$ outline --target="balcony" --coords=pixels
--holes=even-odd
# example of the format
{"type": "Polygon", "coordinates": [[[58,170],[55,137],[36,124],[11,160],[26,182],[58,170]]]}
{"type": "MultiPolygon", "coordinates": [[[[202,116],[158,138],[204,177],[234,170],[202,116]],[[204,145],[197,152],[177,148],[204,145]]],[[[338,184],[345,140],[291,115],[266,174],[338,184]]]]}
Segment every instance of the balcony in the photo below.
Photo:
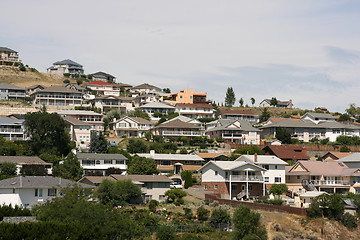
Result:
{"type": "Polygon", "coordinates": [[[202,135],[201,132],[197,131],[164,131],[163,130],[162,135],[167,136],[200,136],[202,135]]]}
{"type": "Polygon", "coordinates": [[[350,186],[350,182],[349,181],[339,180],[313,180],[309,181],[314,185],[317,186],[322,186],[326,185],[330,186],[337,185],[346,186],[350,186]]]}
{"type": "Polygon", "coordinates": [[[0,133],[23,133],[24,130],[19,128],[0,128],[0,133]]]}
{"type": "MultiPolygon", "coordinates": [[[[262,182],[264,181],[262,176],[250,176],[246,177],[245,175],[232,175],[231,177],[231,181],[241,181],[258,182],[262,182]]],[[[227,179],[230,180],[230,178],[227,179]]]]}

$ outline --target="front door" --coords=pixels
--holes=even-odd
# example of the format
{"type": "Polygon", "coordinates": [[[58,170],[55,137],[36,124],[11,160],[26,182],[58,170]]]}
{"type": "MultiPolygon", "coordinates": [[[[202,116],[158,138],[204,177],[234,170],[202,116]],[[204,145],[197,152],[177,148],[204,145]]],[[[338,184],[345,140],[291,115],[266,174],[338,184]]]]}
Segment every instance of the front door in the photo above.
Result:
{"type": "Polygon", "coordinates": [[[175,172],[173,173],[177,174],[180,174],[181,170],[181,165],[175,165],[175,172]]]}

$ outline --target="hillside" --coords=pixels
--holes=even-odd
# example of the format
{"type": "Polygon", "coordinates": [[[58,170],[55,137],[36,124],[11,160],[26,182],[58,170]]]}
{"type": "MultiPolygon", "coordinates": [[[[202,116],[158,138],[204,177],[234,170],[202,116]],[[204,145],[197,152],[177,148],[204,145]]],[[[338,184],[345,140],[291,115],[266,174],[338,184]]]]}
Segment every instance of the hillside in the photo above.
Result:
{"type": "Polygon", "coordinates": [[[58,85],[59,85],[63,84],[63,80],[65,80],[65,78],[56,75],[52,75],[45,73],[41,73],[36,71],[32,72],[28,67],[26,72],[23,72],[18,69],[20,68],[14,67],[4,66],[0,66],[0,82],[4,82],[13,84],[17,86],[25,88],[35,84],[41,84],[45,86],[58,85]]]}

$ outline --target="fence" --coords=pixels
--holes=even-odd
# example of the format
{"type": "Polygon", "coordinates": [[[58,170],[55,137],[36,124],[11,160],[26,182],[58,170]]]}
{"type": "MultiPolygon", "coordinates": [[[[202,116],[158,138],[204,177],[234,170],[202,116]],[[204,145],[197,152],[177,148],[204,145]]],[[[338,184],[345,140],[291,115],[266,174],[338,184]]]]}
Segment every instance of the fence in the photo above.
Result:
{"type": "Polygon", "coordinates": [[[287,206],[282,206],[267,204],[256,203],[239,201],[233,200],[222,199],[217,197],[216,195],[209,194],[205,194],[205,199],[211,201],[218,201],[219,203],[229,205],[233,207],[237,207],[240,203],[241,204],[245,205],[253,209],[263,210],[268,211],[272,211],[283,212],[304,216],[306,216],[306,209],[287,206]]]}

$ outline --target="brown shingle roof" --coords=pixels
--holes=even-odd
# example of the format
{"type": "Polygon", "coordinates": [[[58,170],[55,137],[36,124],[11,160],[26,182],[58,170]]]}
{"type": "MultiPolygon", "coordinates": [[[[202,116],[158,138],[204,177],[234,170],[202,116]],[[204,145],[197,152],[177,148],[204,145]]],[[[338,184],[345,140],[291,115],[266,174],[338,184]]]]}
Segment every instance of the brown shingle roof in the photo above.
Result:
{"type": "Polygon", "coordinates": [[[154,89],[161,90],[161,89],[153,85],[147,84],[149,83],[143,83],[145,84],[141,84],[132,88],[133,89],[154,89]]]}
{"type": "Polygon", "coordinates": [[[329,154],[331,154],[338,159],[345,157],[353,153],[349,152],[337,152],[333,151],[335,152],[329,152],[329,154]]]}
{"type": "Polygon", "coordinates": [[[348,168],[345,164],[338,162],[332,162],[312,161],[298,161],[295,165],[288,168],[286,168],[286,175],[317,175],[322,176],[320,175],[333,176],[359,176],[360,174],[355,168],[348,168]],[[291,171],[296,168],[300,163],[307,171],[291,171]]]}
{"type": "Polygon", "coordinates": [[[9,162],[17,164],[35,164],[48,165],[52,165],[49,163],[47,163],[39,158],[40,157],[32,156],[0,156],[0,164],[5,162],[9,162]]]}
{"type": "Polygon", "coordinates": [[[182,103],[177,103],[176,106],[183,107],[188,107],[203,108],[208,108],[213,109],[213,106],[211,104],[203,103],[196,103],[192,104],[182,103]]]}
{"type": "Polygon", "coordinates": [[[75,90],[69,89],[65,87],[61,86],[52,86],[48,87],[38,91],[39,92],[37,92],[31,94],[44,93],[50,92],[63,93],[72,93],[83,94],[80,92],[75,90]]]}
{"type": "Polygon", "coordinates": [[[189,123],[184,122],[179,120],[175,120],[171,121],[168,121],[161,124],[155,127],[156,128],[185,128],[200,129],[200,127],[196,125],[189,123]]]}
{"type": "Polygon", "coordinates": [[[73,125],[78,126],[89,125],[91,125],[87,123],[79,120],[73,117],[69,116],[63,116],[63,119],[73,125]]]}
{"type": "Polygon", "coordinates": [[[234,109],[221,109],[219,110],[221,114],[225,114],[240,115],[258,115],[256,114],[250,110],[246,110],[234,109]]]}
{"type": "Polygon", "coordinates": [[[295,146],[275,145],[271,145],[263,148],[263,149],[268,155],[269,151],[281,159],[286,160],[308,160],[309,158],[306,154],[306,150],[303,150],[302,147],[295,146]]]}

